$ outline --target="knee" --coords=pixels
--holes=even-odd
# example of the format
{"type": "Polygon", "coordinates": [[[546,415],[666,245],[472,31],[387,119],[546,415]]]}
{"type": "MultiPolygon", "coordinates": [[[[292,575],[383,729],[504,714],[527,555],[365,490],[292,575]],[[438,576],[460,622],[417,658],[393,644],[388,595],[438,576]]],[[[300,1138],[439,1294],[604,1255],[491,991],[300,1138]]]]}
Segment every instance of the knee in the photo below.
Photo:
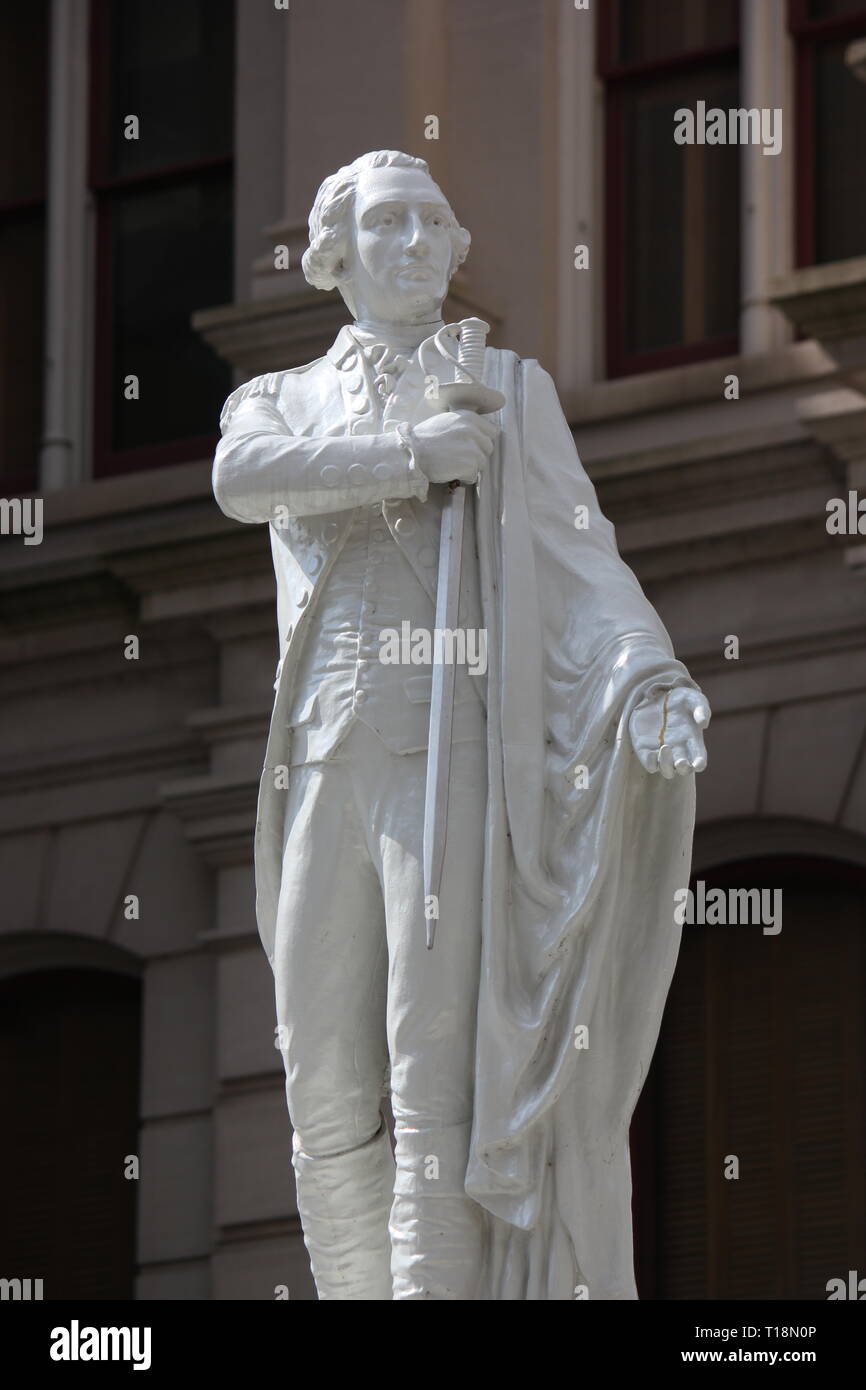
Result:
{"type": "Polygon", "coordinates": [[[286,1091],[288,1111],[298,1144],[309,1157],[324,1157],[354,1149],[367,1142],[381,1127],[381,1088],[360,1085],[356,1079],[335,1083],[333,1076],[324,1077],[298,1070],[294,1074],[287,1072],[286,1091]]]}

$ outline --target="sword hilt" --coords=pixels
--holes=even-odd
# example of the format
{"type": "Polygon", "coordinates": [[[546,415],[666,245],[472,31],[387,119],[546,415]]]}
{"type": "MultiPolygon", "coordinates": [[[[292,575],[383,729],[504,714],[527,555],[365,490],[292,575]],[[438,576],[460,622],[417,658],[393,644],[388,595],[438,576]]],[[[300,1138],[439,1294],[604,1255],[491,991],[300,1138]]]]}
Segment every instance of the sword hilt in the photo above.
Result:
{"type": "Polygon", "coordinates": [[[461,322],[458,350],[457,380],[463,383],[477,381],[482,376],[484,368],[486,338],[490,325],[477,318],[471,318],[461,322]]]}

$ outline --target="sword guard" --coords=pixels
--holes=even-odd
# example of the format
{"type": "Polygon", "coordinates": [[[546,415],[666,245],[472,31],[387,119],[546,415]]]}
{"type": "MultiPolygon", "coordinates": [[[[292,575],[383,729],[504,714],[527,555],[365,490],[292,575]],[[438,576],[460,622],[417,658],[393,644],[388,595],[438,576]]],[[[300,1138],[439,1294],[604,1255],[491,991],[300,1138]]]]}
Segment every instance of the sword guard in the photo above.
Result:
{"type": "Polygon", "coordinates": [[[502,393],[479,382],[456,382],[439,385],[438,397],[446,410],[454,411],[468,408],[480,414],[488,414],[500,409],[506,404],[506,398],[502,393]]]}

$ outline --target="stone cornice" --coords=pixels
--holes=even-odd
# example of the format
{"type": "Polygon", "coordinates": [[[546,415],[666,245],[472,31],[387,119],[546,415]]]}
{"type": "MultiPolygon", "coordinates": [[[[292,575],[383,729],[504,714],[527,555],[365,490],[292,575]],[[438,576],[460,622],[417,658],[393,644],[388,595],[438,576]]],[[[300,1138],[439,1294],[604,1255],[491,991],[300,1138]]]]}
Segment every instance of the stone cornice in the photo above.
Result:
{"type": "Polygon", "coordinates": [[[838,262],[804,267],[774,278],[770,286],[770,299],[804,335],[826,342],[835,342],[841,339],[866,336],[866,255],[838,262]]]}
{"type": "Polygon", "coordinates": [[[568,419],[573,426],[620,422],[634,416],[652,415],[696,405],[719,402],[725,377],[732,374],[738,377],[741,396],[830,379],[838,373],[838,364],[815,341],[795,343],[768,353],[725,357],[621,378],[600,381],[582,389],[562,392],[561,400],[568,419]]]}
{"type": "Polygon", "coordinates": [[[208,776],[190,778],[165,784],[161,789],[162,802],[182,820],[187,838],[206,862],[217,869],[227,865],[248,863],[252,860],[258,782],[255,778],[208,776]]]}
{"type": "Polygon", "coordinates": [[[261,739],[267,732],[270,711],[257,704],[229,705],[196,711],[187,720],[188,726],[194,729],[206,745],[211,746],[248,739],[261,739]]]}

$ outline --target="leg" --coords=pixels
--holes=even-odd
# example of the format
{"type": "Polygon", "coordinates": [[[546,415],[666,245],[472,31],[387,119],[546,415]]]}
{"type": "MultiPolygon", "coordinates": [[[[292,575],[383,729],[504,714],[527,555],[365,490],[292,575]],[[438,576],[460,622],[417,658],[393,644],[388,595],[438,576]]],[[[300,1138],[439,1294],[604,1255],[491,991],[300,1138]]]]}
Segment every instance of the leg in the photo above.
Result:
{"type": "Polygon", "coordinates": [[[381,891],[358,824],[345,763],[336,761],[293,768],[288,796],[282,881],[277,923],[274,967],[279,1035],[285,1068],[288,1108],[294,1128],[293,1156],[300,1213],[320,1299],[391,1299],[387,1221],[392,1194],[393,1158],[379,1107],[387,1058],[385,1027],[386,947],[381,891]]]}
{"type": "Polygon", "coordinates": [[[484,819],[486,803],[486,750],[480,741],[455,745],[452,769],[447,848],[434,950],[426,950],[422,868],[423,811],[426,779],[426,753],[390,756],[370,813],[371,855],[380,857],[389,951],[388,1034],[396,1141],[397,1176],[390,1225],[395,1299],[473,1299],[483,1259],[484,1218],[481,1208],[466,1196],[464,1187],[472,1116],[476,1012],[479,976],[484,819]]]}

